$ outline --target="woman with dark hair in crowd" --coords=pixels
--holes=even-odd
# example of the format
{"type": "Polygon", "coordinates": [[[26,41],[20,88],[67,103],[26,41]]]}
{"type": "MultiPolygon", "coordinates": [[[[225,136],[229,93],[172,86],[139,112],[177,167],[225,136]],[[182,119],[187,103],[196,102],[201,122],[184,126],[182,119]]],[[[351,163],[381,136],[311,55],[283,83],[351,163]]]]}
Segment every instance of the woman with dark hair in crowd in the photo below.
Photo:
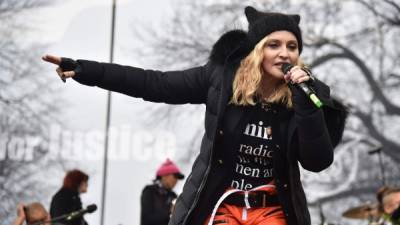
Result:
{"type": "MultiPolygon", "coordinates": [[[[53,196],[51,203],[50,210],[50,214],[52,218],[54,218],[82,209],[82,205],[80,197],[81,193],[87,193],[88,182],[89,176],[85,173],[79,170],[75,169],[75,170],[68,171],[64,179],[62,188],[53,196]]],[[[67,222],[64,224],[73,225],[83,225],[87,224],[83,217],[79,217],[75,219],[67,222]]]]}

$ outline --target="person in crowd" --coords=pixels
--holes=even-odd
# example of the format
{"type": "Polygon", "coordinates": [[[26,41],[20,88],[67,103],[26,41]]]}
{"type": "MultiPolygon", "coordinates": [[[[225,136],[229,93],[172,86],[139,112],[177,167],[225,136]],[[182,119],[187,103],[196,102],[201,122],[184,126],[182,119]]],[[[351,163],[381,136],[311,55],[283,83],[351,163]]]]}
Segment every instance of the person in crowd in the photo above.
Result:
{"type": "MultiPolygon", "coordinates": [[[[81,200],[80,195],[87,192],[89,176],[85,173],[79,170],[75,169],[74,170],[68,171],[63,181],[63,184],[61,188],[52,198],[50,208],[50,214],[52,218],[55,218],[72,212],[77,211],[82,209],[82,204],[81,200]]],[[[68,225],[85,225],[87,224],[83,216],[72,220],[62,222],[68,225]]]]}
{"type": "Polygon", "coordinates": [[[34,202],[32,203],[26,205],[26,206],[21,203],[17,206],[17,217],[13,224],[14,225],[23,225],[25,221],[27,225],[32,225],[40,223],[46,225],[50,225],[50,223],[46,223],[46,221],[50,221],[51,218],[50,215],[42,204],[38,202],[34,202]]]}
{"type": "Polygon", "coordinates": [[[395,225],[400,225],[400,188],[398,187],[385,186],[381,188],[380,188],[377,193],[377,198],[379,205],[380,210],[383,214],[384,219],[385,219],[395,225]]]}
{"type": "Polygon", "coordinates": [[[191,173],[186,180],[182,193],[178,198],[169,225],[238,224],[267,225],[311,225],[310,216],[300,178],[299,164],[306,170],[318,172],[328,168],[334,160],[333,148],[340,142],[344,128],[347,111],[341,103],[330,96],[330,88],[321,81],[315,78],[302,62],[300,55],[303,49],[303,41],[299,24],[301,16],[272,12],[261,12],[248,5],[244,11],[249,24],[248,31],[232,30],[222,35],[213,47],[208,61],[203,65],[179,71],[165,71],[147,70],[135,67],[84,60],[77,60],[51,55],[44,55],[42,59],[58,66],[56,70],[61,79],[65,80],[71,78],[84,85],[95,86],[150,101],[172,104],[205,104],[205,133],[202,139],[199,154],[194,162],[191,173]],[[300,86],[305,86],[319,98],[321,104],[314,104],[300,86]],[[283,71],[282,66],[292,64],[283,71]]]}
{"type": "Polygon", "coordinates": [[[141,199],[141,225],[167,225],[174,207],[174,201],[177,196],[173,189],[176,185],[178,181],[184,178],[184,176],[176,165],[169,158],[156,170],[156,177],[153,182],[153,184],[145,186],[142,192],[141,199]]]}

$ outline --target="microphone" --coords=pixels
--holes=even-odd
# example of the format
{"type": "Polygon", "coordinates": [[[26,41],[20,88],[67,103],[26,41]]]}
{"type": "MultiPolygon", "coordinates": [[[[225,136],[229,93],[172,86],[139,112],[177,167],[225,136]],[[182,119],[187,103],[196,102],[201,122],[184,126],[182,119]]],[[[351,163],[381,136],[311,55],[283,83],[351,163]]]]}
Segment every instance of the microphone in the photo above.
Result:
{"type": "Polygon", "coordinates": [[[57,217],[47,221],[40,221],[33,224],[31,225],[41,225],[47,223],[56,224],[60,222],[65,222],[70,221],[82,216],[87,213],[92,213],[97,210],[97,208],[96,204],[91,204],[86,207],[86,209],[83,209],[69,213],[70,214],[65,214],[61,216],[57,217]]]}
{"type": "MultiPolygon", "coordinates": [[[[317,108],[320,108],[324,105],[316,95],[313,89],[310,88],[305,82],[301,83],[291,84],[300,88],[309,98],[314,104],[317,108]]],[[[281,69],[284,74],[286,74],[291,68],[295,67],[294,66],[288,63],[283,63],[281,69]]]]}
{"type": "Polygon", "coordinates": [[[86,207],[86,209],[83,209],[76,211],[73,212],[69,214],[68,213],[65,219],[65,221],[69,221],[78,218],[76,217],[81,217],[83,215],[87,213],[92,213],[97,210],[97,208],[96,204],[91,204],[86,207]]]}

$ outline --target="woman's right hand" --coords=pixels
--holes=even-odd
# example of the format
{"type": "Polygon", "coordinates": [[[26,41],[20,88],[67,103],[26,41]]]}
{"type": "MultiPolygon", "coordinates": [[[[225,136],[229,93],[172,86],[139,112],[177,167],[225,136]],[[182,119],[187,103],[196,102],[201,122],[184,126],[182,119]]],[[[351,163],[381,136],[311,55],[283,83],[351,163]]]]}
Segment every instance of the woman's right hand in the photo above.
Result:
{"type": "Polygon", "coordinates": [[[45,61],[56,65],[57,65],[56,71],[57,73],[63,81],[64,83],[68,77],[69,78],[70,78],[76,75],[77,72],[80,71],[80,67],[78,63],[76,61],[69,58],[65,58],[57,56],[51,55],[46,55],[41,58],[45,61]]]}

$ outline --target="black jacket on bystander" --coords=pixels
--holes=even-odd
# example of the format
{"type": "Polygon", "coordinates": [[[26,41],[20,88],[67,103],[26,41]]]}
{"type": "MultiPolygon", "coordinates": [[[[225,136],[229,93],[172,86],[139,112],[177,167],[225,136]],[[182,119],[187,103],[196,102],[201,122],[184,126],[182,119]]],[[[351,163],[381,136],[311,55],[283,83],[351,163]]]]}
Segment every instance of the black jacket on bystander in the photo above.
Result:
{"type": "MultiPolygon", "coordinates": [[[[73,191],[65,188],[62,188],[53,196],[50,207],[50,212],[51,218],[54,218],[68,214],[82,209],[82,203],[78,192],[77,191],[73,191]]],[[[87,225],[87,223],[84,219],[83,217],[79,217],[75,219],[67,222],[68,221],[59,221],[64,224],[69,225],[87,225]]]]}
{"type": "Polygon", "coordinates": [[[178,196],[174,192],[163,187],[159,183],[155,183],[151,185],[148,185],[143,189],[141,197],[141,225],[167,225],[169,221],[172,208],[172,201],[178,196]]]}

